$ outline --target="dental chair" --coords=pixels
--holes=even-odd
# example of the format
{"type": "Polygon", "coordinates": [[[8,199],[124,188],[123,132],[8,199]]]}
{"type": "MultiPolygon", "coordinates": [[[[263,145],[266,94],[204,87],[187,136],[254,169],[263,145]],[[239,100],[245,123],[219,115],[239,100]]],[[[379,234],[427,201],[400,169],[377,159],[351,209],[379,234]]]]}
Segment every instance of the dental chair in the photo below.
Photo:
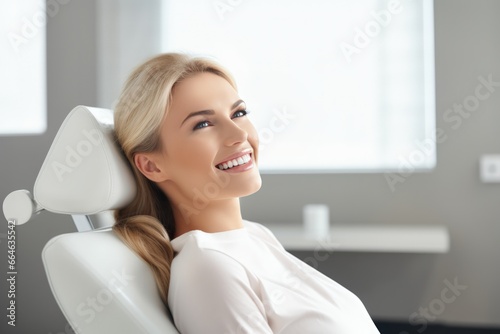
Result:
{"type": "Polygon", "coordinates": [[[131,334],[146,333],[178,333],[168,310],[161,301],[152,272],[146,263],[130,249],[115,235],[110,226],[115,223],[110,212],[129,203],[137,193],[131,171],[113,137],[113,114],[111,110],[78,106],[67,115],[52,144],[35,182],[33,195],[27,190],[18,190],[9,194],[4,201],[3,209],[6,219],[15,221],[17,225],[27,223],[33,215],[45,210],[60,214],[71,215],[78,231],[53,237],[45,246],[42,252],[42,259],[51,290],[63,314],[76,333],[90,334],[109,333],[131,334]]]}

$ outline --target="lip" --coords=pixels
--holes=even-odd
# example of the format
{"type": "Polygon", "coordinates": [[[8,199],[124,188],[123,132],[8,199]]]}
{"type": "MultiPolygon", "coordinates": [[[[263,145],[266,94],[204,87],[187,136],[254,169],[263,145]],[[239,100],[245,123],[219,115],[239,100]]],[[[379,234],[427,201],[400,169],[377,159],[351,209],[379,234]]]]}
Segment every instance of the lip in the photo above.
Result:
{"type": "Polygon", "coordinates": [[[247,154],[250,154],[253,161],[253,150],[251,149],[245,149],[243,150],[228,156],[223,160],[215,164],[216,169],[218,165],[228,161],[231,160],[236,159],[243,156],[247,154]]]}
{"type": "Polygon", "coordinates": [[[247,149],[234,154],[233,154],[229,156],[224,160],[215,166],[215,168],[219,171],[217,172],[232,173],[238,173],[245,172],[254,168],[254,163],[253,150],[251,149],[247,149]],[[238,166],[223,170],[222,170],[217,167],[218,165],[230,160],[236,159],[245,155],[249,155],[250,157],[250,161],[242,165],[238,165],[238,166]]]}

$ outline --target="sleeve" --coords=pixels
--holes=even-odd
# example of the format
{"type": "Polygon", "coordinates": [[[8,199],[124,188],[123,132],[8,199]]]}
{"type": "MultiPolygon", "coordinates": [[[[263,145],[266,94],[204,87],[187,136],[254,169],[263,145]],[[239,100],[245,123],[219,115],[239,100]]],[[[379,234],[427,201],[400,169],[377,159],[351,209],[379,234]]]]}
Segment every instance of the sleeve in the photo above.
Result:
{"type": "Polygon", "coordinates": [[[195,257],[191,254],[189,263],[185,262],[171,270],[176,270],[176,276],[171,283],[169,301],[170,307],[176,327],[183,334],[199,333],[208,334],[212,333],[216,334],[272,333],[266,317],[264,306],[252,288],[246,270],[239,263],[225,254],[211,250],[205,250],[197,253],[195,257]]]}

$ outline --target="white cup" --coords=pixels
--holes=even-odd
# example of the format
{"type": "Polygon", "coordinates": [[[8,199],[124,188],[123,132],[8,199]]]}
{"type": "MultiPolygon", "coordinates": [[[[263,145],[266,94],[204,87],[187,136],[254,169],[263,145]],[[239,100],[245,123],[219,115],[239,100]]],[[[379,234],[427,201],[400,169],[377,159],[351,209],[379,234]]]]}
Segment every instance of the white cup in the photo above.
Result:
{"type": "Polygon", "coordinates": [[[311,238],[320,239],[328,238],[330,233],[329,212],[329,206],[322,204],[308,204],[303,207],[303,223],[304,229],[306,236],[311,238]]]}

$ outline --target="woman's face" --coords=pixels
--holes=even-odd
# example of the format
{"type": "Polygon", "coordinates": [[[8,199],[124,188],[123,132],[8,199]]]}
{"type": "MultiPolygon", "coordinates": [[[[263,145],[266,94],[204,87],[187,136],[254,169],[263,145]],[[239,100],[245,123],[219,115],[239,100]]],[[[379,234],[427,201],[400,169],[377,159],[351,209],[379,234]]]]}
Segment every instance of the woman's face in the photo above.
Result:
{"type": "Polygon", "coordinates": [[[261,178],[257,167],[258,149],[258,138],[256,130],[246,115],[246,106],[234,88],[223,78],[211,73],[200,73],[178,83],[174,88],[170,107],[161,128],[161,157],[158,161],[166,177],[160,184],[171,200],[183,203],[175,203],[191,206],[195,211],[212,201],[245,196],[255,192],[261,187],[261,178]]]}

